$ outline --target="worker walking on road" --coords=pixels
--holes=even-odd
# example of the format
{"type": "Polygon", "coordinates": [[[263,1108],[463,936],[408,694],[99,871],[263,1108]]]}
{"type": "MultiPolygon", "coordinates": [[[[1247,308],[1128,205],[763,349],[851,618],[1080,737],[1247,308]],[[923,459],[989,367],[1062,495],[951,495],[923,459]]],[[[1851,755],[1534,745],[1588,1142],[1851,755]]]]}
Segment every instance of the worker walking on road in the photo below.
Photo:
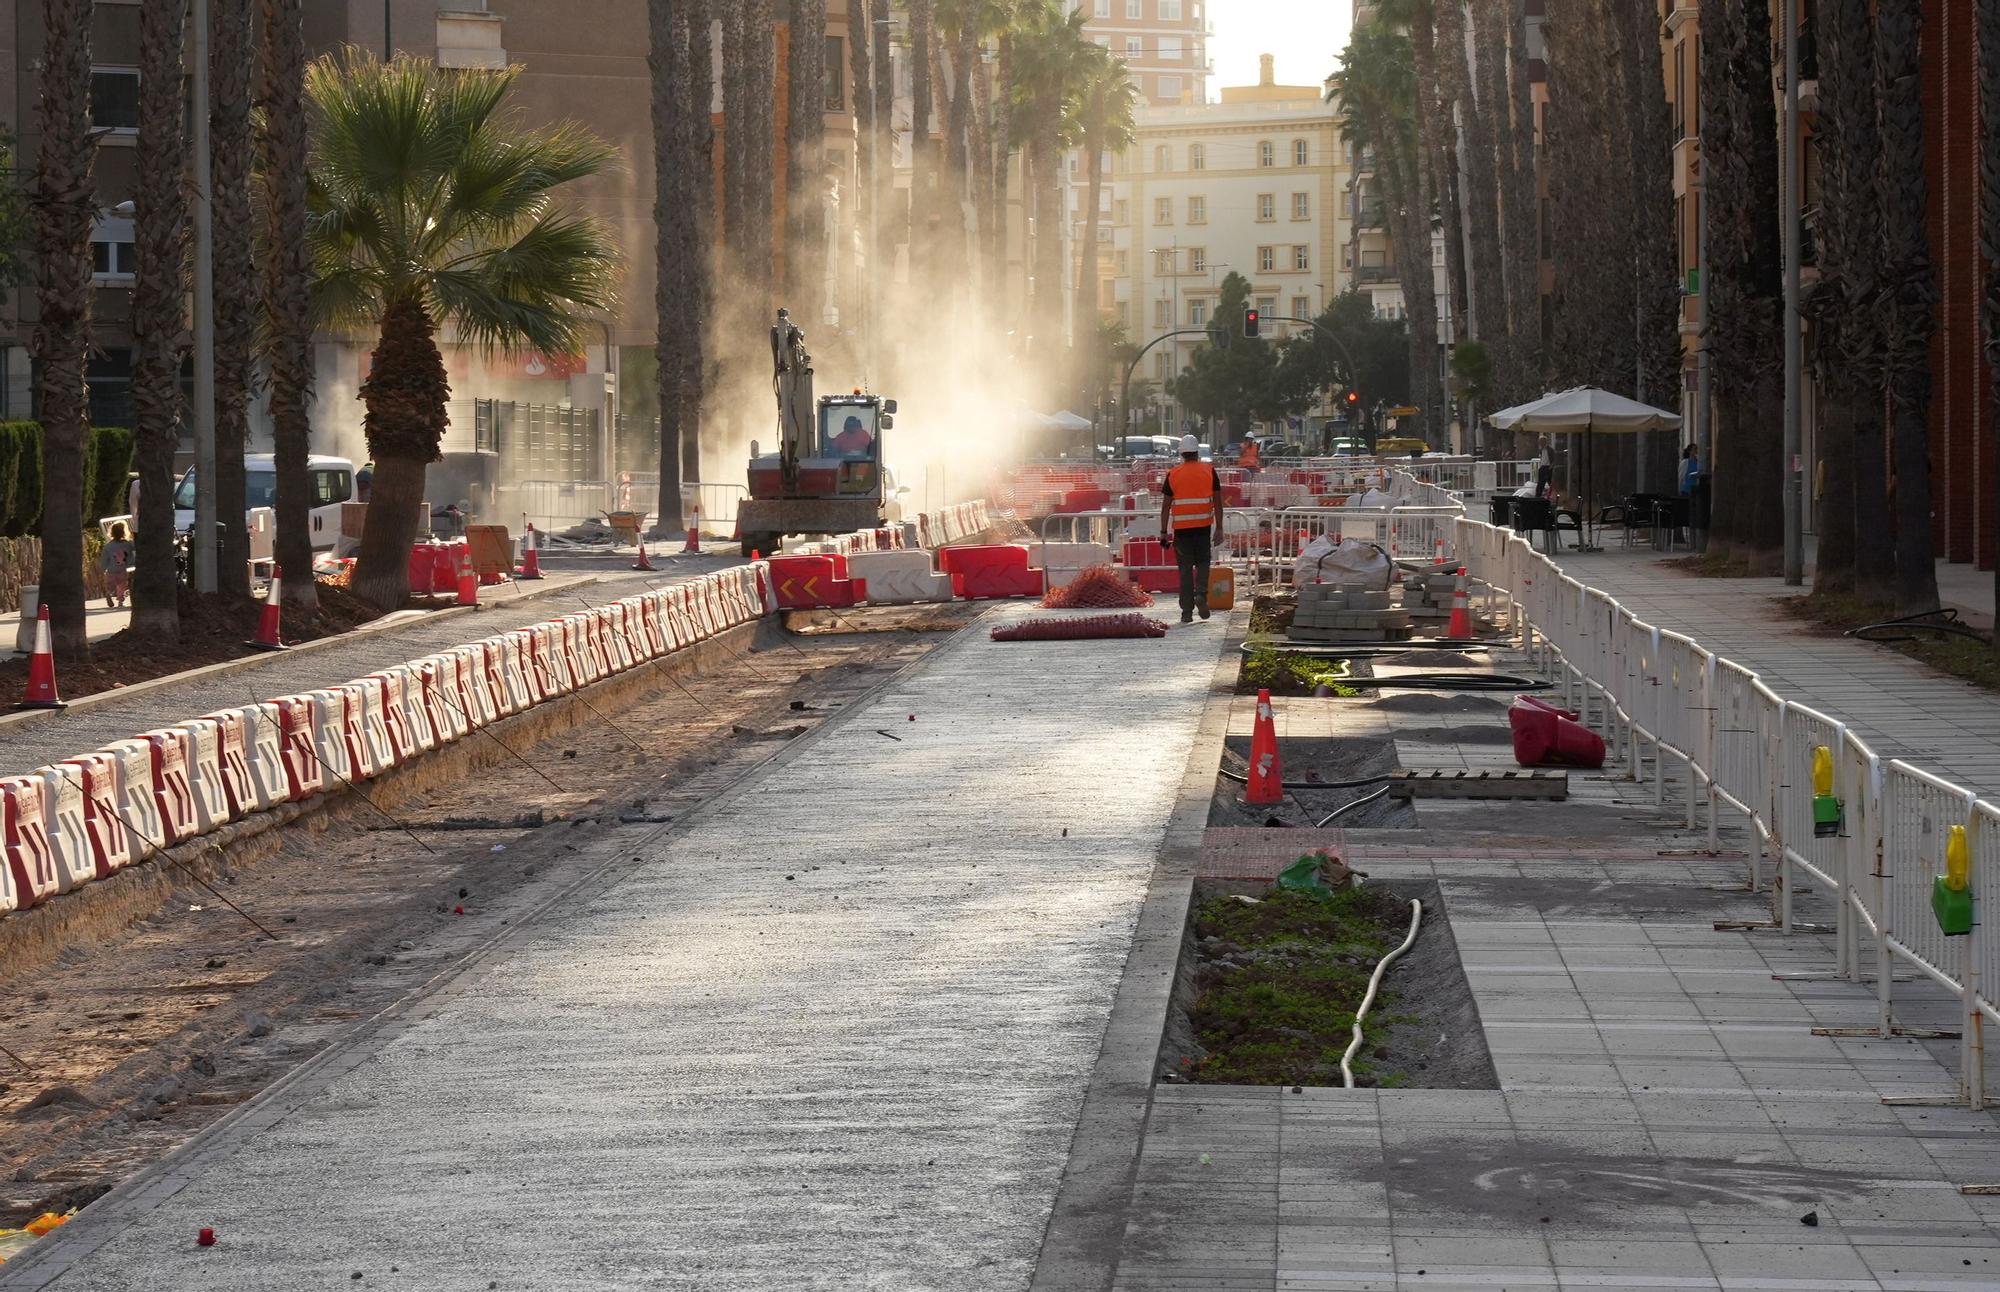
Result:
{"type": "Polygon", "coordinates": [[[1214,547],[1222,541],[1223,523],[1219,478],[1213,466],[1200,460],[1200,444],[1193,435],[1184,435],[1180,442],[1182,462],[1170,470],[1165,478],[1161,523],[1163,537],[1170,534],[1179,574],[1181,623],[1189,623],[1197,612],[1204,621],[1210,618],[1208,587],[1214,547]]]}

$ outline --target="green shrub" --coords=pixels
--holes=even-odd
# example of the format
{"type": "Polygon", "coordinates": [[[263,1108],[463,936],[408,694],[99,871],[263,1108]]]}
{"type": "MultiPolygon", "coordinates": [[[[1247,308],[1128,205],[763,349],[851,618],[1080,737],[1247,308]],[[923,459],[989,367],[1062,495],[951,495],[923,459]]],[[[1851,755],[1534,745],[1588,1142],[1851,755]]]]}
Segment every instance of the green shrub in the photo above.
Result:
{"type": "Polygon", "coordinates": [[[83,523],[86,529],[94,528],[99,518],[126,513],[126,487],[134,451],[134,435],[130,429],[118,427],[92,427],[86,451],[83,523]]]}
{"type": "Polygon", "coordinates": [[[39,533],[43,499],[43,461],[41,431],[37,423],[30,421],[0,423],[0,437],[12,440],[12,486],[4,517],[0,517],[0,536],[22,537],[39,533]]]}

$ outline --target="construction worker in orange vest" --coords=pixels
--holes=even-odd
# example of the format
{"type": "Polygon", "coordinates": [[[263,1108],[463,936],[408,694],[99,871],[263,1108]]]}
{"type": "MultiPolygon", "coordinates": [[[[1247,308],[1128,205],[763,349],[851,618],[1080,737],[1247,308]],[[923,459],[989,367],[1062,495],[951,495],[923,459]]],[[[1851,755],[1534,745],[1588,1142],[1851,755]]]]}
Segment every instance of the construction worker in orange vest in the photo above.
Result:
{"type": "Polygon", "coordinates": [[[1179,574],[1181,623],[1189,623],[1197,612],[1203,620],[1209,619],[1208,586],[1214,547],[1223,537],[1223,512],[1219,478],[1213,466],[1200,460],[1200,442],[1192,435],[1184,435],[1180,442],[1182,461],[1166,474],[1161,520],[1162,537],[1171,535],[1179,574]]]}

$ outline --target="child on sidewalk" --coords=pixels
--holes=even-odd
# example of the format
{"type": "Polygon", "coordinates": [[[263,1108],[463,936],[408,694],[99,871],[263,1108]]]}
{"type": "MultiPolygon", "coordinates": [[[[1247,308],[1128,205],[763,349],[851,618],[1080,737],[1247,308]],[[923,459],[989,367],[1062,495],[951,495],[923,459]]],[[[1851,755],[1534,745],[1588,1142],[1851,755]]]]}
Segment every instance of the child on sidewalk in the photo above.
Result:
{"type": "Polygon", "coordinates": [[[111,607],[124,606],[129,594],[129,570],[133,562],[134,546],[128,539],[124,524],[116,523],[111,526],[110,536],[100,552],[100,567],[104,574],[107,605],[111,607]]]}

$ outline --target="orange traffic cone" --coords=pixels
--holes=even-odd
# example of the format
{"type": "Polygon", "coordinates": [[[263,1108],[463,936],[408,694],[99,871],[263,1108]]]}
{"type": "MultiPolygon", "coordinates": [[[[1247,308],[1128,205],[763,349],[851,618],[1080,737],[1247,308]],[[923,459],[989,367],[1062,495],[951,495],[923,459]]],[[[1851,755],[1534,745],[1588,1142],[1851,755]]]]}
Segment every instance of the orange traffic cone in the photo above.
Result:
{"type": "Polygon", "coordinates": [[[281,639],[281,567],[274,566],[254,639],[244,644],[256,649],[266,651],[278,651],[288,649],[281,639]]]}
{"type": "Polygon", "coordinates": [[[1454,639],[1465,639],[1474,636],[1469,611],[1469,599],[1466,568],[1462,566],[1457,569],[1456,583],[1453,594],[1453,605],[1447,629],[1447,636],[1454,639]]]}
{"type": "Polygon", "coordinates": [[[644,572],[655,572],[656,568],[651,562],[647,550],[644,536],[642,532],[638,537],[638,557],[631,569],[644,572]]]}
{"type": "Polygon", "coordinates": [[[688,527],[683,552],[699,554],[700,550],[699,519],[699,510],[697,506],[692,512],[688,527]]]}
{"type": "Polygon", "coordinates": [[[476,606],[478,602],[479,577],[472,565],[468,553],[464,564],[460,568],[458,574],[456,605],[461,606],[476,606]]]}
{"type": "Polygon", "coordinates": [[[1446,565],[1447,561],[1445,539],[1441,533],[1436,537],[1435,548],[1435,563],[1440,566],[1446,565]]]}
{"type": "Polygon", "coordinates": [[[1269,689],[1260,689],[1257,696],[1255,723],[1251,747],[1250,764],[1245,801],[1250,804],[1267,805],[1280,803],[1283,797],[1282,774],[1269,689]]]}
{"type": "Polygon", "coordinates": [[[522,564],[516,577],[522,580],[538,580],[544,577],[539,567],[539,541],[536,529],[531,522],[526,525],[522,564]]]}
{"type": "Polygon", "coordinates": [[[20,709],[64,709],[67,705],[59,699],[49,624],[49,610],[45,603],[38,607],[36,630],[28,680],[23,700],[16,707],[20,709]]]}

